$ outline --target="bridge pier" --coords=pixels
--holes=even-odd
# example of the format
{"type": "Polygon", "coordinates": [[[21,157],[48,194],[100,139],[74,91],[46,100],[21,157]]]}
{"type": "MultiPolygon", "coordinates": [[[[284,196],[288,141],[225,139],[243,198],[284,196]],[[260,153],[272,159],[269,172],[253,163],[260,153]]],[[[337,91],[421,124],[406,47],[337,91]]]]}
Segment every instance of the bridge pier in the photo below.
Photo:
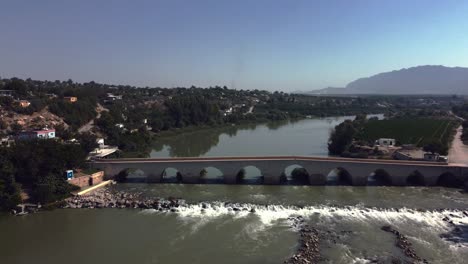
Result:
{"type": "Polygon", "coordinates": [[[366,176],[352,176],[352,186],[367,186],[368,182],[368,177],[366,176]]]}
{"type": "Polygon", "coordinates": [[[145,172],[145,175],[147,175],[146,179],[147,183],[160,183],[162,180],[162,173],[156,173],[146,174],[145,172]]]}
{"type": "Polygon", "coordinates": [[[227,166],[219,170],[223,171],[224,183],[229,184],[237,184],[237,175],[240,171],[240,169],[236,167],[232,167],[227,166]]]}
{"type": "Polygon", "coordinates": [[[263,177],[263,184],[270,185],[277,185],[281,183],[281,179],[280,176],[276,176],[268,174],[264,174],[263,177]]]}
{"type": "Polygon", "coordinates": [[[313,174],[309,174],[309,184],[312,185],[326,185],[327,179],[327,178],[326,174],[320,173],[311,173],[313,174]]]}
{"type": "Polygon", "coordinates": [[[182,177],[182,183],[193,184],[195,184],[200,183],[201,177],[199,171],[197,170],[193,172],[191,171],[183,170],[185,171],[179,171],[182,177]]]}

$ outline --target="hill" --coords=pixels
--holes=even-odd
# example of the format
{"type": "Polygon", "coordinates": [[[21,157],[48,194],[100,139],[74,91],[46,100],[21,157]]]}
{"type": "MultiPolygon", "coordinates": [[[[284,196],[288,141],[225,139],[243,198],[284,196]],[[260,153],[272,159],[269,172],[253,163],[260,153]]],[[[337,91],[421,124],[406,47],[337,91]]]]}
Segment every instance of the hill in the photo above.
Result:
{"type": "Polygon", "coordinates": [[[312,94],[386,94],[391,95],[400,94],[431,94],[435,95],[448,94],[468,94],[468,68],[438,66],[429,65],[425,66],[420,66],[382,73],[377,74],[370,77],[361,78],[349,83],[344,89],[334,88],[332,89],[328,88],[309,92],[312,94]]]}

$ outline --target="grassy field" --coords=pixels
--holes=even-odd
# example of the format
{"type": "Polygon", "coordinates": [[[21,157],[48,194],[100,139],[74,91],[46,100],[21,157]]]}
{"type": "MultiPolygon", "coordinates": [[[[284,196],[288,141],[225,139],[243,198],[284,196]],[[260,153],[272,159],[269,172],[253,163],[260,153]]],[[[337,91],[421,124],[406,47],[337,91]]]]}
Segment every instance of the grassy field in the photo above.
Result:
{"type": "Polygon", "coordinates": [[[420,146],[424,146],[425,144],[434,140],[439,140],[444,144],[448,144],[451,135],[456,125],[456,122],[448,120],[430,119],[392,119],[388,120],[372,120],[366,123],[363,129],[359,133],[357,138],[365,141],[372,142],[379,138],[395,138],[399,144],[414,144],[420,146]]]}

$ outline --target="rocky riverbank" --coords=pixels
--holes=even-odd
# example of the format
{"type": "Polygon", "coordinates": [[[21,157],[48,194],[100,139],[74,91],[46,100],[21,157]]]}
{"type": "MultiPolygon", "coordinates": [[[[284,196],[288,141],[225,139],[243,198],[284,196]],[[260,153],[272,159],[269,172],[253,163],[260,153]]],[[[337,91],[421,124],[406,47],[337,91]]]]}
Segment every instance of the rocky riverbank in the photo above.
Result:
{"type": "Polygon", "coordinates": [[[184,204],[184,200],[171,197],[167,199],[143,199],[139,193],[130,193],[114,191],[102,188],[104,189],[98,189],[87,195],[77,196],[71,197],[66,199],[63,208],[115,208],[124,208],[155,209],[161,211],[177,211],[178,207],[184,204]]]}

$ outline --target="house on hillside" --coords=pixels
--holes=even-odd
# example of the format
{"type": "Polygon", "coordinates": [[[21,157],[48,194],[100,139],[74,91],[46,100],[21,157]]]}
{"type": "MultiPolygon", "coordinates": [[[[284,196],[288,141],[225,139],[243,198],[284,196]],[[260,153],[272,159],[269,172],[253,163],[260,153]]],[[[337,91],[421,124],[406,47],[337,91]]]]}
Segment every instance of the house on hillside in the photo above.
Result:
{"type": "Polygon", "coordinates": [[[58,97],[56,94],[52,93],[47,93],[45,94],[48,98],[49,99],[54,99],[58,97]]]}
{"type": "Polygon", "coordinates": [[[69,97],[64,97],[64,99],[66,102],[73,103],[77,102],[77,97],[71,96],[69,97]]]}
{"type": "Polygon", "coordinates": [[[24,108],[29,107],[31,103],[29,101],[25,100],[19,100],[18,103],[20,107],[24,108]]]}
{"type": "Polygon", "coordinates": [[[56,133],[55,129],[51,129],[45,128],[41,130],[25,131],[23,131],[18,134],[17,137],[18,140],[24,140],[43,139],[51,139],[55,138],[56,133]]]}
{"type": "Polygon", "coordinates": [[[387,138],[381,138],[375,141],[375,143],[376,146],[384,147],[395,146],[396,142],[396,140],[395,139],[387,138]]]}
{"type": "Polygon", "coordinates": [[[107,100],[111,101],[120,100],[122,99],[122,95],[115,95],[112,93],[107,93],[107,100]]]}
{"type": "Polygon", "coordinates": [[[12,90],[0,90],[0,96],[11,97],[13,96],[14,91],[12,90]]]}
{"type": "Polygon", "coordinates": [[[99,146],[104,146],[105,144],[104,138],[98,138],[97,137],[96,142],[99,146]]]}

